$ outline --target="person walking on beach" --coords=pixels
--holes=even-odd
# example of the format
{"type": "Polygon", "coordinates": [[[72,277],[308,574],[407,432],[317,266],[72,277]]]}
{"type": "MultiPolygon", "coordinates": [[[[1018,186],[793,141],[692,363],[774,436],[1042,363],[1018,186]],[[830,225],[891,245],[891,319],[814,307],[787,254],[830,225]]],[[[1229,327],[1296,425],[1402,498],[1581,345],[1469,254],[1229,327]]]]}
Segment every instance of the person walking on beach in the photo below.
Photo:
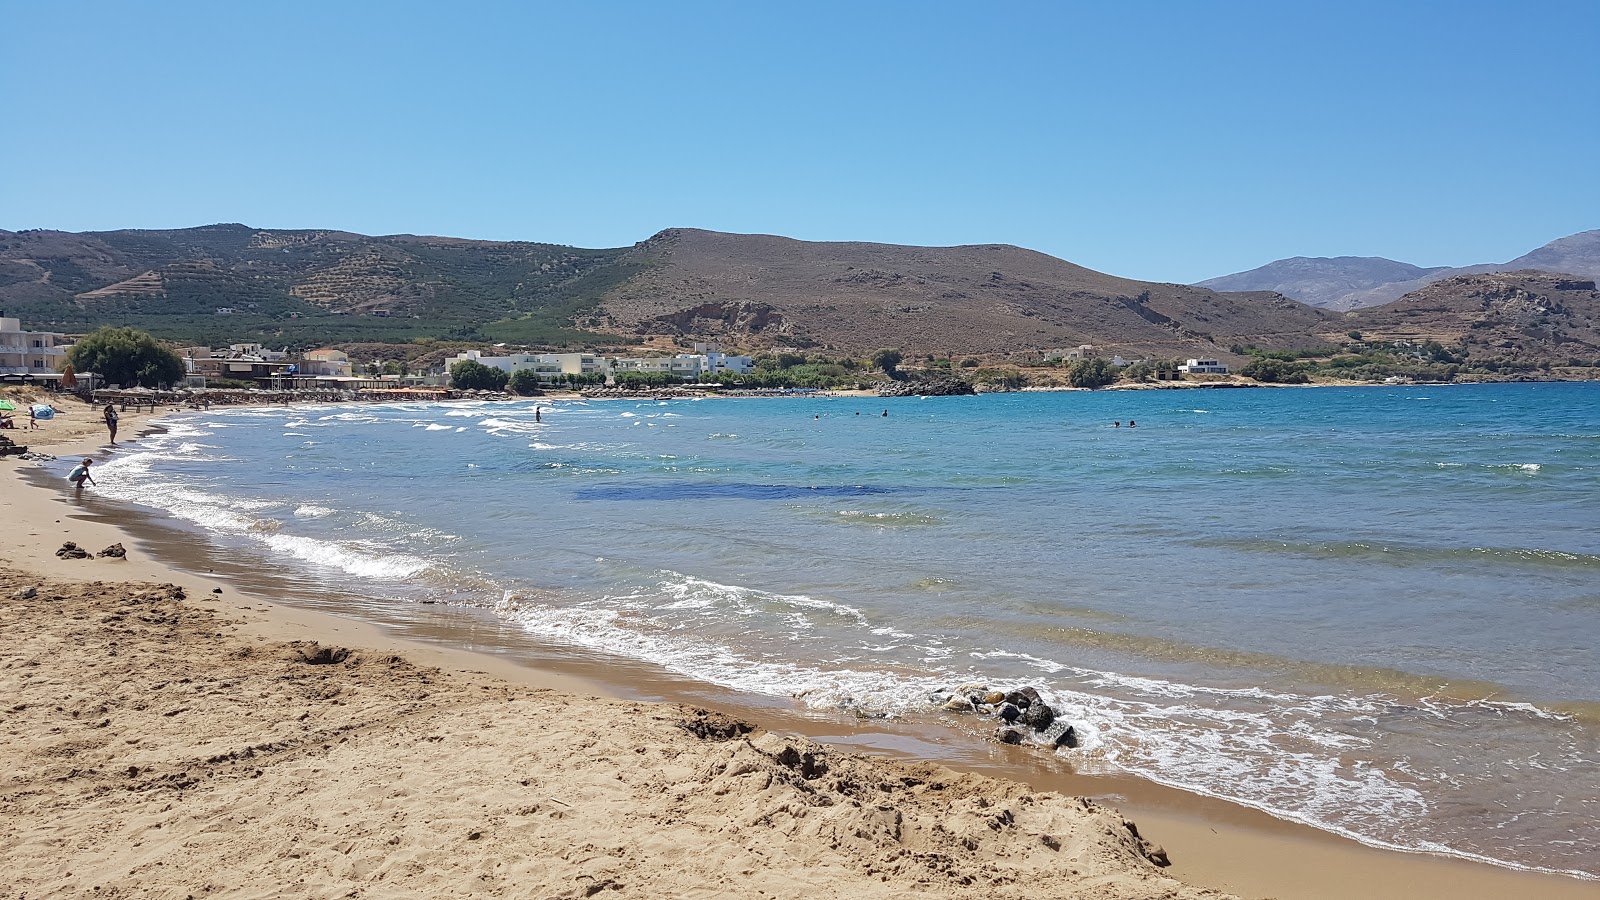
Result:
{"type": "Polygon", "coordinates": [[[75,484],[76,492],[81,494],[85,482],[98,486],[90,474],[90,470],[93,460],[89,458],[84,458],[80,465],[76,466],[68,476],[68,480],[75,484]]]}
{"type": "Polygon", "coordinates": [[[103,414],[105,423],[110,435],[110,444],[115,445],[118,426],[118,415],[113,404],[109,403],[106,406],[103,414]]]}

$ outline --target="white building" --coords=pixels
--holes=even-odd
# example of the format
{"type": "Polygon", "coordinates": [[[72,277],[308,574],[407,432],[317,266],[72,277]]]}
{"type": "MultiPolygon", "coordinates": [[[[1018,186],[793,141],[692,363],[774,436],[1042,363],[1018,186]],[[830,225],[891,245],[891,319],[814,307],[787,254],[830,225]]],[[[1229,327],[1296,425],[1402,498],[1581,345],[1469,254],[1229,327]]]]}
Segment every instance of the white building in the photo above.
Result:
{"type": "Polygon", "coordinates": [[[246,359],[257,359],[270,362],[282,361],[288,354],[286,350],[273,351],[265,348],[259,343],[230,344],[230,355],[235,358],[246,359]]]}
{"type": "Polygon", "coordinates": [[[696,344],[694,354],[606,359],[591,353],[525,353],[494,356],[475,350],[463,352],[446,361],[446,369],[460,362],[469,360],[510,373],[529,368],[546,381],[552,381],[566,375],[612,375],[629,372],[646,373],[664,373],[683,380],[694,380],[705,374],[731,373],[748,375],[754,371],[753,359],[748,356],[735,356],[724,354],[714,345],[696,344]]]}
{"type": "Polygon", "coordinates": [[[481,351],[471,350],[459,354],[447,361],[446,369],[464,361],[471,361],[510,373],[529,368],[537,373],[542,380],[554,380],[557,376],[603,374],[609,370],[605,359],[589,353],[574,353],[540,354],[525,353],[496,356],[484,355],[481,351]]]}
{"type": "Polygon", "coordinates": [[[705,359],[702,368],[705,373],[714,375],[724,372],[736,374],[751,374],[754,370],[753,359],[749,356],[735,356],[724,354],[719,344],[703,343],[695,343],[694,348],[695,353],[700,355],[705,359]]]}
{"type": "Polygon", "coordinates": [[[686,380],[696,380],[705,369],[706,356],[697,354],[680,354],[672,356],[626,358],[617,358],[609,360],[612,374],[620,374],[632,372],[643,373],[662,373],[686,380]]]}
{"type": "Polygon", "coordinates": [[[0,317],[0,374],[31,375],[55,375],[65,363],[66,336],[60,333],[23,331],[19,317],[0,317]]]}
{"type": "Polygon", "coordinates": [[[1177,368],[1181,372],[1191,374],[1216,374],[1225,375],[1230,373],[1228,367],[1216,359],[1203,359],[1191,358],[1177,368]]]}

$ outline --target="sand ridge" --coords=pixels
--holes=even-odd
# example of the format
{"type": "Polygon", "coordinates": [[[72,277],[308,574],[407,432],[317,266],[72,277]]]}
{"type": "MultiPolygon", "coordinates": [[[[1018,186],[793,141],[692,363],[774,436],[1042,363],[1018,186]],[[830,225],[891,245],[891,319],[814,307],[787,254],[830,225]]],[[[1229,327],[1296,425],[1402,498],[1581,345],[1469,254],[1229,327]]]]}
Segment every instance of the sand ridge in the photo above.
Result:
{"type": "MultiPolygon", "coordinates": [[[[0,864],[12,897],[272,896],[1005,897],[1220,897],[1173,881],[1152,860],[1162,856],[1118,813],[1094,803],[936,766],[857,756],[701,709],[583,697],[414,664],[402,655],[248,637],[219,605],[176,585],[38,580],[13,568],[0,568],[0,584],[38,586],[0,601],[0,689],[7,699],[0,751],[12,764],[0,786],[0,864]]],[[[115,571],[108,564],[86,561],[87,572],[115,571]]]]}

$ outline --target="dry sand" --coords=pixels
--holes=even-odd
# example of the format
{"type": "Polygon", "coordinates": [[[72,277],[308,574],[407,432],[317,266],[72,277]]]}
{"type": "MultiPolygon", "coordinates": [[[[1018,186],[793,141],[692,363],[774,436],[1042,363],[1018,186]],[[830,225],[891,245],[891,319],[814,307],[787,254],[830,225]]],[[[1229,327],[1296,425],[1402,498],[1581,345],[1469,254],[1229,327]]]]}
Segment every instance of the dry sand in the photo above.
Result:
{"type": "MultiPolygon", "coordinates": [[[[10,638],[0,652],[0,684],[7,706],[0,751],[11,764],[0,797],[0,865],[13,896],[590,896],[953,897],[1218,897],[1168,879],[1151,859],[1162,858],[1120,814],[1092,803],[930,764],[910,765],[845,753],[703,709],[582,697],[413,663],[401,655],[247,636],[228,614],[176,584],[44,581],[0,567],[0,582],[28,585],[0,606],[0,626],[10,638]]],[[[116,563],[82,562],[100,576],[116,563]]]]}
{"type": "MultiPolygon", "coordinates": [[[[58,485],[39,486],[0,472],[0,690],[4,690],[0,755],[8,764],[0,794],[0,897],[270,896],[999,897],[1221,897],[1209,888],[1276,897],[1593,897],[1593,884],[1363,847],[1226,804],[1135,783],[1052,776],[1014,748],[995,748],[995,761],[950,768],[827,747],[797,734],[817,726],[792,713],[757,714],[770,730],[696,706],[600,699],[593,684],[481,654],[413,643],[355,621],[269,602],[218,580],[158,563],[117,525],[92,515],[93,497],[77,506],[58,485]],[[71,560],[52,555],[64,539],[95,550],[121,540],[130,558],[71,560]],[[1119,812],[1071,794],[1110,792],[1131,798],[1144,829],[1136,832],[1119,812]],[[1167,842],[1174,865],[1161,868],[1147,838],[1167,842]]],[[[893,748],[893,725],[845,729],[824,725],[844,745],[893,748]]],[[[39,446],[68,460],[94,447],[39,446]]]]}

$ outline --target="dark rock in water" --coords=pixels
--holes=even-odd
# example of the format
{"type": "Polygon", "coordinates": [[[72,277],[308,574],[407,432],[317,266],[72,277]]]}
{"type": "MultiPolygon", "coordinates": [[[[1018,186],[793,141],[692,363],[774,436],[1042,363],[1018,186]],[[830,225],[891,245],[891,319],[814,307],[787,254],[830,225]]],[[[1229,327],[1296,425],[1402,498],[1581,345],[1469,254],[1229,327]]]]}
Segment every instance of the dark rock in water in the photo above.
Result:
{"type": "Polygon", "coordinates": [[[995,734],[995,739],[1001,743],[1005,744],[1018,745],[1022,743],[1024,739],[1024,733],[1020,729],[1009,726],[1003,726],[998,728],[995,734]]]}
{"type": "Polygon", "coordinates": [[[1007,693],[1005,700],[1023,709],[1028,708],[1031,704],[1040,702],[1040,696],[1034,688],[1025,687],[1018,690],[1007,693]]]}
{"type": "Polygon", "coordinates": [[[1052,708],[1047,704],[1041,701],[1031,704],[1023,713],[1022,722],[1036,731],[1044,731],[1054,722],[1055,714],[1052,708]]]}
{"type": "Polygon", "coordinates": [[[1058,747],[1077,748],[1079,744],[1074,728],[1069,725],[1057,735],[1053,741],[1053,746],[1058,747]]]}
{"type": "Polygon", "coordinates": [[[998,707],[996,712],[998,717],[1008,723],[1015,722],[1022,714],[1021,710],[1011,703],[1004,703],[998,707]]]}
{"type": "Polygon", "coordinates": [[[126,551],[120,542],[107,547],[98,553],[97,556],[103,558],[107,557],[116,558],[126,558],[126,551]]]}

